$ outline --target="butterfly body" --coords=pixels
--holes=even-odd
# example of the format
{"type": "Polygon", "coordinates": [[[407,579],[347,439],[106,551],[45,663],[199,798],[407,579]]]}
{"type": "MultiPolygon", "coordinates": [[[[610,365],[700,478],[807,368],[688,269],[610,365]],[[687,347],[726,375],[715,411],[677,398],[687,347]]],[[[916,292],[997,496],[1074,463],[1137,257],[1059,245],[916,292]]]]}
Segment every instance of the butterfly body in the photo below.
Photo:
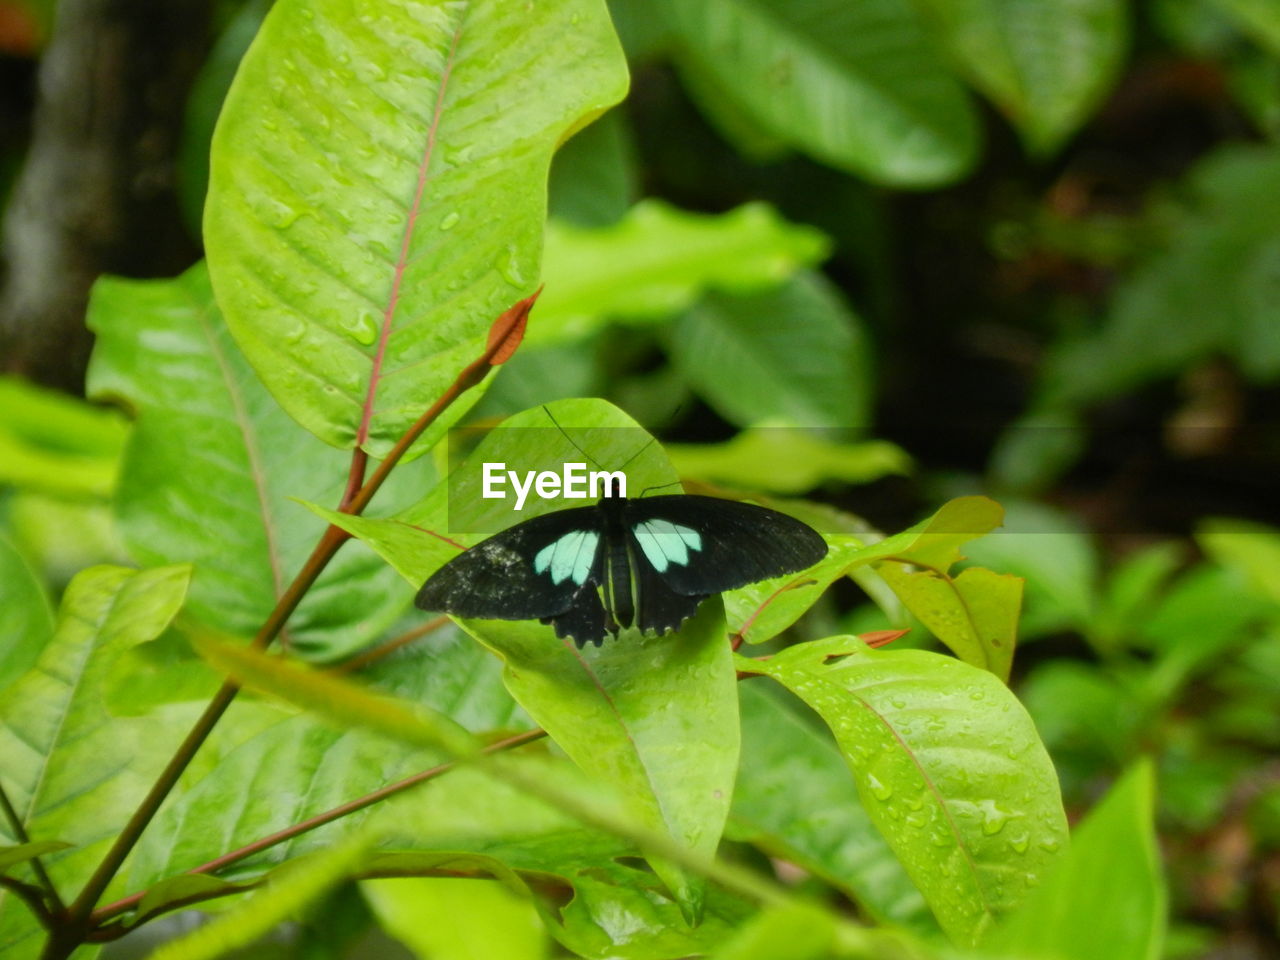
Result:
{"type": "Polygon", "coordinates": [[[416,597],[417,606],[470,619],[536,619],[554,625],[557,636],[573,638],[579,647],[632,626],[661,634],[679,627],[709,595],[807,568],[826,555],[826,543],[813,529],[789,516],[755,505],[703,496],[673,495],[632,499],[608,496],[593,506],[563,510],[530,519],[486,539],[444,565],[426,581],[416,597]]]}

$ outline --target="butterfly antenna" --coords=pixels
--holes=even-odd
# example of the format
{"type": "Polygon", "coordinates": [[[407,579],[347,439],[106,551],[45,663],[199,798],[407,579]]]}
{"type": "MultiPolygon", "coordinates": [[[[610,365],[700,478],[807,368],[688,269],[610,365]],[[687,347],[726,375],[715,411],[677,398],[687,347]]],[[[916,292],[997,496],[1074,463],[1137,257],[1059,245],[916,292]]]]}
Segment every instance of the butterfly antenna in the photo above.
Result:
{"type": "Polygon", "coordinates": [[[644,488],[641,492],[639,496],[641,498],[645,497],[650,491],[664,489],[662,488],[683,484],[682,480],[678,479],[673,481],[644,488]]]}
{"type": "MultiPolygon", "coordinates": [[[[581,453],[597,467],[602,470],[610,469],[601,464],[573,439],[565,429],[556,419],[548,407],[544,403],[543,410],[566,439],[581,453]]],[[[652,444],[656,442],[656,437],[650,436],[648,441],[638,449],[619,466],[613,469],[623,470],[652,444]]]]}
{"type": "Polygon", "coordinates": [[[602,470],[607,469],[601,464],[576,442],[556,419],[548,407],[544,403],[543,408],[545,413],[569,443],[597,467],[602,470]]]}

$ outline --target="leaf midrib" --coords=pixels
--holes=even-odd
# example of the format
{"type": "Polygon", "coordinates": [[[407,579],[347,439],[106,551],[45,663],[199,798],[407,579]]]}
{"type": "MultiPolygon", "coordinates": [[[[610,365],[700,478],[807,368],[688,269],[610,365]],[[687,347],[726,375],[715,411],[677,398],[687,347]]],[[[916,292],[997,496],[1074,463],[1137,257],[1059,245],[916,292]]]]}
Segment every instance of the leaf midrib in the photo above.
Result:
{"type": "Polygon", "coordinates": [[[372,363],[366,395],[356,436],[356,448],[361,449],[368,443],[376,402],[377,391],[381,379],[387,344],[392,331],[395,313],[400,301],[400,291],[409,263],[411,245],[430,173],[430,169],[449,82],[454,68],[459,42],[472,4],[466,2],[457,18],[448,53],[441,71],[432,117],[419,167],[414,197],[405,222],[400,253],[394,268],[392,283],[385,308],[376,351],[372,363]]]}
{"type": "Polygon", "coordinates": [[[940,791],[911,748],[887,719],[858,692],[842,684],[837,683],[819,673],[809,670],[805,671],[825,686],[840,694],[849,696],[872,715],[888,731],[904,754],[909,758],[943,815],[949,831],[952,835],[958,848],[963,855],[984,913],[990,917],[994,915],[980,871],[940,791]]]}

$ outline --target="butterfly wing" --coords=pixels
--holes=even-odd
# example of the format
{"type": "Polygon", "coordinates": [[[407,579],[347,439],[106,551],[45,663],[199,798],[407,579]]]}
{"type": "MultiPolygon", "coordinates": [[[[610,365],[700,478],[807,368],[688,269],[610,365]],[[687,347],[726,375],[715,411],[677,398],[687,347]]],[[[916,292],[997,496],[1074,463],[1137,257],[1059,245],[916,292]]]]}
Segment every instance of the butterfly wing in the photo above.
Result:
{"type": "Polygon", "coordinates": [[[805,569],[821,560],[827,554],[827,542],[809,526],[787,515],[757,505],[704,496],[678,495],[644,498],[627,502],[626,523],[634,542],[638,566],[651,566],[662,583],[677,595],[699,598],[805,569]]]}
{"type": "MultiPolygon", "coordinates": [[[[426,580],[415,599],[417,607],[468,618],[517,620],[540,619],[551,621],[579,605],[588,605],[592,597],[599,603],[594,587],[600,580],[600,546],[603,539],[599,512],[594,506],[559,511],[524,521],[483,541],[449,561],[426,580]]],[[[580,630],[590,629],[596,618],[589,609],[573,619],[580,630]]]]}

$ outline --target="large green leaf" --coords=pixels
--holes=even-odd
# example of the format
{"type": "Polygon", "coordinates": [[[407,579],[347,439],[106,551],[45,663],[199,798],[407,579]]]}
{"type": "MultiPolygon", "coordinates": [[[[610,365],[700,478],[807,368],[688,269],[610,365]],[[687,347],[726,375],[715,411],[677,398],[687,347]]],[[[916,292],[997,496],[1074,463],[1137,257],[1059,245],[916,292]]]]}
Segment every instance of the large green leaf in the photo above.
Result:
{"type": "MultiPolygon", "coordinates": [[[[151,782],[185,728],[185,713],[126,719],[110,717],[103,702],[103,682],[113,660],[130,647],[159,635],[180,607],[190,574],[185,566],[139,572],[113,567],[97,567],[81,572],[69,586],[62,603],[57,630],[33,668],[0,695],[0,779],[32,841],[61,840],[73,848],[42,858],[54,882],[65,895],[72,894],[94,867],[151,782]]],[[[0,888],[0,952],[32,950],[39,931],[24,906],[0,888]]],[[[0,819],[0,841],[13,844],[17,839],[0,819]]]]}
{"type": "Polygon", "coordinates": [[[679,58],[696,71],[701,83],[714,83],[722,95],[769,133],[825,163],[885,184],[916,187],[940,184],[960,177],[974,161],[978,137],[975,115],[965,93],[934,54],[911,0],[872,0],[835,4],[822,0],[665,0],[661,8],[673,27],[679,58]]]}
{"type": "Polygon", "coordinates": [[[1075,960],[1081,956],[1096,960],[1154,960],[1163,954],[1167,899],[1154,823],[1154,777],[1150,763],[1143,762],[1128,773],[1073,833],[1071,847],[1037,889],[1030,892],[1023,906],[997,930],[990,945],[1027,960],[1075,960]]]}
{"type": "Polygon", "coordinates": [[[682,316],[674,328],[671,339],[672,358],[694,387],[723,417],[743,428],[767,422],[805,427],[823,427],[859,432],[867,426],[872,392],[870,351],[859,318],[847,307],[835,286],[815,273],[801,273],[777,289],[742,297],[711,296],[682,316]]]}
{"type": "Polygon", "coordinates": [[[803,699],[827,721],[852,771],[867,812],[927,901],[943,930],[961,946],[979,941],[997,917],[1016,908],[1044,875],[1067,840],[1067,826],[1053,765],[1024,709],[996,676],[951,658],[921,651],[872,651],[854,637],[836,637],[791,647],[767,660],[736,659],[740,670],[769,675],[803,699]]]}
{"type": "MultiPolygon", "coordinates": [[[[564,0],[513,6],[500,0],[471,0],[450,4],[416,0],[389,0],[373,8],[354,0],[282,0],[274,6],[241,64],[214,135],[204,236],[214,285],[231,330],[260,376],[290,415],[331,445],[383,454],[482,348],[492,320],[537,284],[549,162],[557,144],[623,95],[628,78],[603,0],[564,0]]],[[[430,444],[461,411],[458,405],[423,440],[430,444]]]]}
{"type": "MultiPolygon", "coordinates": [[[[622,788],[643,824],[669,833],[679,844],[708,857],[716,851],[729,809],[739,749],[736,682],[720,602],[710,598],[676,636],[626,636],[597,649],[576,650],[570,640],[556,640],[550,628],[532,624],[467,623],[468,630],[505,661],[507,689],[582,769],[622,788]]],[[[701,909],[702,887],[663,861],[653,865],[695,917],[701,909]]]]}
{"type": "Polygon", "coordinates": [[[1109,90],[1122,65],[1129,12],[1123,0],[1046,0],[1029,5],[1013,0],[920,0],[938,23],[945,43],[974,82],[1010,119],[1030,149],[1039,153],[1053,151],[1086,120],[1089,112],[1109,90]]]}
{"type": "MultiPolygon", "coordinates": [[[[549,625],[470,620],[465,628],[506,662],[506,684],[523,707],[584,770],[624,787],[643,823],[663,830],[698,854],[714,852],[730,805],[738,747],[736,687],[720,604],[712,599],[678,636],[642,637],[633,633],[594,649],[578,651],[571,641],[558,639],[549,625]]],[[[558,506],[554,500],[528,504],[522,514],[484,505],[479,496],[481,462],[503,462],[520,469],[587,457],[610,469],[625,464],[630,491],[671,483],[675,476],[660,449],[632,419],[602,400],[563,401],[519,414],[487,434],[444,489],[433,491],[421,504],[389,520],[348,518],[326,511],[323,515],[364,539],[416,586],[480,534],[457,532],[484,528],[480,521],[502,525],[558,506]],[[461,521],[474,505],[470,522],[461,521]]],[[[669,866],[656,866],[693,911],[697,909],[698,891],[669,866]]]]}
{"type": "Polygon", "coordinates": [[[754,682],[741,687],[743,749],[727,833],[731,838],[753,843],[772,856],[795,863],[844,891],[868,914],[882,922],[924,931],[937,928],[920,894],[868,816],[837,747],[818,729],[754,682]]]}
{"type": "Polygon", "coordinates": [[[4,536],[0,535],[0,610],[4,610],[2,618],[4,641],[0,646],[0,692],[25,672],[35,661],[52,634],[54,626],[53,616],[47,589],[25,558],[4,536]]]}
{"type": "Polygon", "coordinates": [[[693,303],[706,289],[747,294],[778,285],[801,267],[815,264],[827,255],[830,242],[815,228],[788,223],[766,204],[752,203],[720,215],[690,213],[652,199],[638,203],[615,225],[591,229],[555,220],[548,222],[543,276],[547,287],[530,322],[528,338],[531,345],[584,336],[609,319],[659,321],[693,303]]]}
{"type": "MultiPolygon", "coordinates": [[[[304,562],[325,526],[290,499],[299,497],[337,505],[348,477],[349,456],[320,442],[297,425],[274,401],[236,347],[214,302],[204,267],[198,266],[173,281],[100,280],[94,291],[87,320],[98,337],[87,382],[91,396],[120,400],[137,413],[138,421],[128,443],[116,504],[125,541],[136,560],[150,565],[186,561],[196,565],[187,612],[212,627],[242,636],[255,633],[304,562]]],[[[337,557],[291,618],[287,639],[309,654],[334,655],[368,643],[409,603],[407,594],[379,561],[360,546],[337,557]]],[[[423,478],[420,466],[402,467],[387,495],[423,478]]]]}

